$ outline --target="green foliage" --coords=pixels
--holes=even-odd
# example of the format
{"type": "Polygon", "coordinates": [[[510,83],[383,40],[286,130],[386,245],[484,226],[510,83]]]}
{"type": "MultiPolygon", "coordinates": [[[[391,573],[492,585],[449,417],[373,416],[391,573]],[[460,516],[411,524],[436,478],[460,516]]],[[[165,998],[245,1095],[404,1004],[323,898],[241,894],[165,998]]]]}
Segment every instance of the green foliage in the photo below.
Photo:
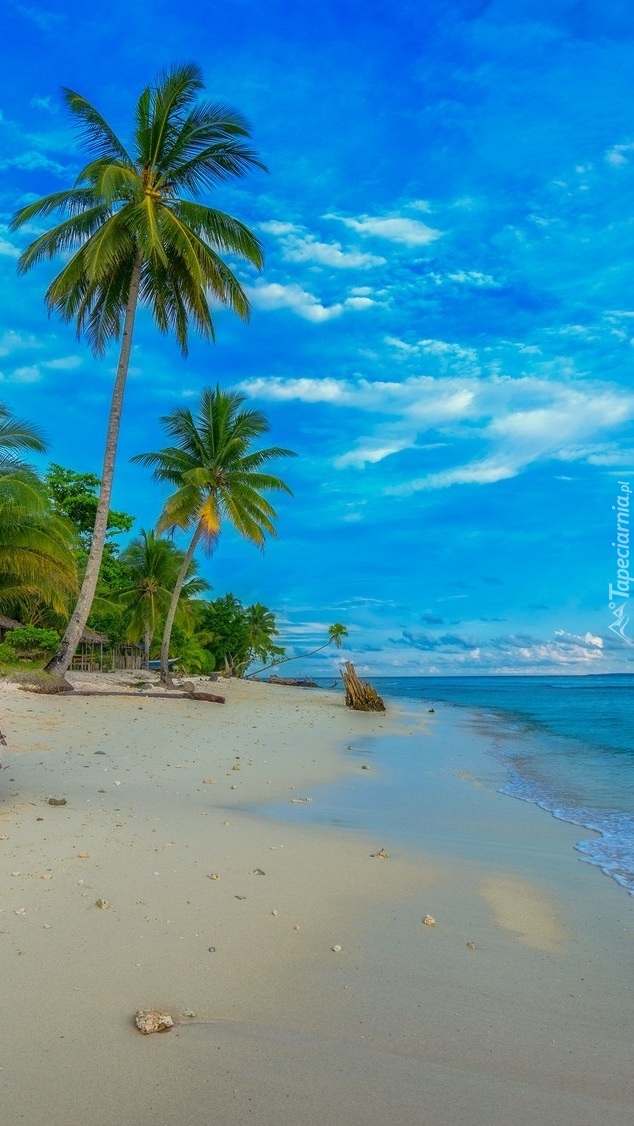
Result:
{"type": "Polygon", "coordinates": [[[215,338],[209,297],[247,319],[250,305],[241,284],[219,255],[228,252],[260,269],[263,261],[261,245],[251,231],[234,217],[191,200],[197,196],[263,165],[247,142],[250,130],[241,115],[227,106],[198,100],[204,85],[199,67],[186,63],[159,74],[155,86],[144,89],[135,107],[133,132],[129,143],[123,143],[94,106],[78,93],[64,89],[65,104],[80,130],[88,162],[79,172],[72,187],[27,204],[14,217],[12,229],[57,213],[64,217],[54,228],[40,235],[24,252],[19,263],[20,272],[63,253],[67,261],[46,292],[46,305],[85,332],[95,353],[102,356],[109,342],[120,337],[133,277],[141,270],[139,297],[150,309],[160,332],[174,331],[185,354],[190,322],[204,338],[215,338]]]}
{"type": "Polygon", "coordinates": [[[13,656],[35,659],[55,650],[59,644],[60,636],[55,630],[38,628],[33,626],[24,626],[8,632],[2,647],[2,652],[6,651],[13,656]]]}
{"type": "Polygon", "coordinates": [[[30,450],[42,452],[46,446],[38,429],[12,415],[6,407],[0,404],[0,608],[21,618],[24,612],[30,620],[37,620],[43,611],[52,611],[54,616],[66,613],[69,600],[77,589],[76,538],[72,525],[52,508],[50,497],[45,487],[34,472],[19,459],[20,452],[30,450]]]}
{"type": "Polygon", "coordinates": [[[242,676],[245,670],[254,659],[266,660],[270,656],[283,655],[284,650],[274,644],[273,638],[277,635],[274,614],[260,603],[245,608],[240,600],[229,592],[227,595],[212,601],[199,603],[197,609],[197,626],[194,639],[213,656],[214,663],[213,668],[226,671],[227,675],[242,676]]]}
{"type": "MultiPolygon", "coordinates": [[[[91,473],[80,473],[51,462],[44,476],[45,483],[50,495],[53,509],[70,520],[77,530],[83,547],[87,552],[89,548],[95,521],[100,483],[100,478],[91,473]]],[[[109,510],[106,535],[110,538],[131,530],[135,518],[126,512],[109,510]]]]}

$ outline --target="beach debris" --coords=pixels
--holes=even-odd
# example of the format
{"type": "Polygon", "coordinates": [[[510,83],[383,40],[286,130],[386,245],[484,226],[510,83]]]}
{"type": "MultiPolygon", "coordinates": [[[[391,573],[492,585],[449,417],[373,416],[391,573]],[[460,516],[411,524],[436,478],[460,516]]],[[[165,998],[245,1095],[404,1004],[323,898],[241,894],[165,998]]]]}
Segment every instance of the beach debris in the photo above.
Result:
{"type": "Polygon", "coordinates": [[[273,909],[271,912],[271,915],[276,917],[279,915],[279,911],[277,909],[273,909]]]}
{"type": "Polygon", "coordinates": [[[246,900],[247,897],[244,895],[234,895],[234,898],[238,900],[246,900]]]}
{"type": "Polygon", "coordinates": [[[342,947],[340,944],[336,944],[331,947],[332,952],[336,953],[340,953],[342,951],[342,947]]]}
{"type": "Polygon", "coordinates": [[[230,788],[233,790],[236,790],[237,788],[236,784],[232,784],[230,788]]]}
{"type": "Polygon", "coordinates": [[[301,927],[299,924],[295,924],[293,928],[295,932],[299,932],[301,931],[301,927]]]}
{"type": "Polygon", "coordinates": [[[183,1017],[191,1019],[196,1017],[196,1012],[191,1009],[186,1009],[181,1014],[183,1017]]]}
{"type": "Polygon", "coordinates": [[[49,797],[48,802],[49,806],[63,806],[67,804],[67,798],[61,798],[49,797]]]}
{"type": "Polygon", "coordinates": [[[14,913],[17,916],[22,916],[26,915],[26,910],[25,906],[15,910],[14,913]]]}
{"type": "Polygon", "coordinates": [[[386,708],[382,699],[368,683],[360,680],[352,663],[346,660],[344,669],[341,674],[345,690],[345,705],[355,710],[385,712],[386,708]]]}
{"type": "Polygon", "coordinates": [[[215,881],[220,879],[220,877],[219,873],[212,873],[208,874],[208,879],[213,880],[215,881]]]}
{"type": "Polygon", "coordinates": [[[78,858],[83,859],[85,859],[89,858],[90,854],[86,851],[82,851],[77,854],[78,858]]]}
{"type": "Polygon", "coordinates": [[[379,851],[369,855],[373,858],[378,858],[385,859],[389,857],[388,852],[383,846],[379,851]]]}
{"type": "Polygon", "coordinates": [[[436,927],[436,920],[431,914],[426,914],[422,920],[423,924],[428,927],[436,927]]]}
{"type": "Polygon", "coordinates": [[[7,743],[6,738],[3,732],[1,730],[0,733],[0,745],[7,746],[7,743]]]}
{"type": "Polygon", "coordinates": [[[366,764],[362,764],[361,766],[361,770],[368,770],[371,768],[366,764]]]}
{"type": "Polygon", "coordinates": [[[208,947],[208,952],[213,953],[217,952],[216,951],[216,947],[212,945],[213,946],[208,947]]]}
{"type": "Polygon", "coordinates": [[[475,950],[476,948],[476,943],[471,941],[467,941],[469,942],[466,942],[466,948],[470,950],[475,950]]]}
{"type": "Polygon", "coordinates": [[[142,1009],[137,1011],[134,1018],[136,1026],[145,1036],[154,1033],[167,1031],[173,1027],[174,1022],[169,1012],[158,1010],[148,1010],[142,1009]]]}
{"type": "Polygon", "coordinates": [[[301,797],[297,798],[290,799],[292,804],[304,804],[311,803],[313,799],[309,797],[301,797]]]}
{"type": "Polygon", "coordinates": [[[240,765],[235,764],[232,766],[232,770],[235,771],[240,771],[241,769],[240,765]]]}
{"type": "Polygon", "coordinates": [[[108,900],[100,897],[95,901],[95,906],[100,909],[104,910],[108,909],[110,905],[108,900]]]}
{"type": "Polygon", "coordinates": [[[251,874],[260,876],[264,876],[266,874],[265,871],[260,868],[256,868],[251,871],[251,874]]]}
{"type": "Polygon", "coordinates": [[[202,780],[202,784],[216,784],[215,780],[210,778],[205,778],[202,780]]]}

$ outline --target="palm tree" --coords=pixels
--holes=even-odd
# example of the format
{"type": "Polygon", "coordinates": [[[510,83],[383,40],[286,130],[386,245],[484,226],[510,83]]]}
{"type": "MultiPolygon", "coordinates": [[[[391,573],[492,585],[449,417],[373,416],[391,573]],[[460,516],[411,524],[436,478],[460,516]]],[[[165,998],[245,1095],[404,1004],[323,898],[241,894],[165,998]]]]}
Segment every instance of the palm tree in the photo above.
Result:
{"type": "Polygon", "coordinates": [[[309,652],[290,657],[281,658],[249,675],[254,676],[258,675],[272,667],[295,660],[308,658],[321,651],[334,643],[339,650],[342,646],[342,640],[349,635],[346,627],[340,623],[336,622],[328,627],[328,638],[326,642],[309,652]]]}
{"type": "Polygon", "coordinates": [[[58,225],[35,240],[22,254],[18,267],[22,273],[46,259],[72,254],[48,288],[45,299],[49,311],[57,311],[65,321],[76,321],[78,335],[85,332],[95,354],[102,356],[109,342],[122,337],[108,423],[101,487],[89,560],[78,601],[57,654],[47,667],[52,673],[67,671],[92,605],[105,541],[119,429],[137,304],[148,306],[160,332],[173,331],[185,355],[190,324],[205,338],[214,340],[214,327],[209,304],[211,297],[248,320],[249,303],[241,285],[219,255],[228,252],[262,268],[262,248],[253,234],[234,217],[187,198],[263,165],[246,142],[250,130],[239,113],[221,104],[196,100],[204,85],[199,67],[184,63],[160,74],[155,86],[144,89],[137,103],[132,146],[126,147],[94,106],[74,91],[64,90],[66,104],[82,131],[82,142],[90,157],[71,188],[57,192],[22,208],[13,219],[13,229],[57,212],[66,216],[58,225]]]}
{"type": "Polygon", "coordinates": [[[52,512],[46,488],[33,471],[19,456],[22,451],[45,452],[46,443],[39,429],[13,415],[6,406],[0,404],[0,604],[3,609],[43,603],[59,614],[67,614],[69,598],[77,591],[77,573],[75,556],[76,538],[70,522],[52,512]]]}
{"type": "Polygon", "coordinates": [[[294,455],[291,451],[278,447],[253,450],[253,443],[269,430],[268,420],[260,410],[243,410],[244,395],[217,387],[203,389],[195,418],[187,408],[179,408],[161,420],[166,431],[174,444],[160,451],[137,455],[132,460],[152,468],[154,481],[174,484],[177,490],[167,499],[157,525],[157,531],[194,530],[181,567],[166,619],[161,654],[161,678],[166,684],[170,682],[168,660],[172,625],[181,587],[199,541],[211,552],[217,542],[225,519],[248,541],[263,550],[266,534],[276,535],[274,524],[277,514],[262,492],[279,490],[290,494],[290,489],[281,479],[262,471],[269,461],[294,455]]]}
{"type": "MultiPolygon", "coordinates": [[[[132,614],[127,633],[128,639],[134,643],[144,640],[144,668],[148,667],[151,644],[159,623],[164,617],[170,605],[171,597],[183,559],[183,554],[172,541],[161,538],[152,531],[141,530],[140,536],[134,539],[121,554],[120,560],[127,570],[129,582],[118,595],[116,600],[132,614]]],[[[189,569],[189,576],[185,578],[178,608],[184,623],[186,616],[185,603],[187,599],[209,589],[209,584],[203,579],[195,575],[196,565],[192,559],[189,569]]]]}

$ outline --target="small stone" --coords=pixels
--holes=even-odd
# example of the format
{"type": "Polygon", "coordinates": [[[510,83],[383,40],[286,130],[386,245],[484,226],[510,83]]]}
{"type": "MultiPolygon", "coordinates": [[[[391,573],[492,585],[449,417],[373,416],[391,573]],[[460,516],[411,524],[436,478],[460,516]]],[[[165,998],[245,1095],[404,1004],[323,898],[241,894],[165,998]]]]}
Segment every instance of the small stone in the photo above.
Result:
{"type": "Polygon", "coordinates": [[[212,873],[208,875],[208,879],[216,881],[220,879],[220,875],[217,873],[212,873]]]}
{"type": "Polygon", "coordinates": [[[48,804],[51,806],[65,806],[67,803],[67,798],[58,798],[50,797],[48,800],[48,804]]]}
{"type": "Polygon", "coordinates": [[[104,910],[108,909],[110,905],[108,901],[100,897],[95,902],[95,906],[100,909],[104,910]]]}
{"type": "Polygon", "coordinates": [[[252,870],[251,874],[260,876],[264,876],[266,873],[261,868],[257,868],[253,870],[252,870]]]}
{"type": "Polygon", "coordinates": [[[211,946],[208,948],[208,952],[213,953],[217,952],[216,951],[216,947],[215,946],[211,946]]]}
{"type": "Polygon", "coordinates": [[[230,788],[233,790],[236,790],[237,788],[236,784],[232,784],[230,788]]]}
{"type": "Polygon", "coordinates": [[[295,924],[293,929],[294,929],[295,932],[299,932],[301,931],[301,927],[299,924],[295,924]]]}
{"type": "Polygon", "coordinates": [[[362,764],[361,767],[362,770],[366,770],[366,771],[370,769],[368,765],[366,764],[362,764]]]}
{"type": "Polygon", "coordinates": [[[432,915],[428,914],[422,919],[423,925],[430,927],[436,927],[436,919],[432,915]]]}
{"type": "Polygon", "coordinates": [[[384,859],[388,858],[389,854],[385,848],[381,848],[378,852],[370,855],[371,857],[376,858],[380,858],[384,859]]]}
{"type": "Polygon", "coordinates": [[[181,1015],[186,1018],[195,1018],[196,1016],[196,1012],[191,1009],[187,1009],[183,1011],[181,1015]]]}
{"type": "Polygon", "coordinates": [[[235,771],[240,771],[241,769],[241,767],[239,765],[235,764],[232,766],[232,770],[235,771]]]}
{"type": "Polygon", "coordinates": [[[246,900],[247,897],[244,895],[235,895],[234,898],[238,900],[246,900]]]}
{"type": "Polygon", "coordinates": [[[342,947],[340,944],[336,944],[331,947],[332,952],[338,953],[342,951],[342,947]]]}
{"type": "Polygon", "coordinates": [[[86,851],[82,851],[77,854],[79,859],[84,859],[89,858],[90,854],[86,851]]]}
{"type": "Polygon", "coordinates": [[[277,917],[279,914],[278,910],[276,909],[275,909],[271,911],[271,915],[277,917]]]}
{"type": "Polygon", "coordinates": [[[471,950],[475,950],[476,946],[475,942],[469,941],[466,944],[467,949],[471,950]]]}
{"type": "Polygon", "coordinates": [[[154,1010],[138,1010],[135,1016],[135,1023],[140,1032],[146,1035],[153,1033],[166,1031],[172,1028],[174,1023],[170,1014],[166,1011],[154,1010]]]}

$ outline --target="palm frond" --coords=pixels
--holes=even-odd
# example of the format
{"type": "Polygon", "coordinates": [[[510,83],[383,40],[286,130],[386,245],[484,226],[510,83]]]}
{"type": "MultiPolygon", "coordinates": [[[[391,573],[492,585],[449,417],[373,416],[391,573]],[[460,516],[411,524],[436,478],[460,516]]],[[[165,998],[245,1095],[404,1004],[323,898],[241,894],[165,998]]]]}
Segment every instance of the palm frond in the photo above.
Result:
{"type": "Polygon", "coordinates": [[[119,158],[130,165],[132,162],[125,148],[117,136],[96,108],[81,95],[67,88],[63,88],[62,93],[67,106],[78,122],[83,143],[98,156],[119,158]]]}

